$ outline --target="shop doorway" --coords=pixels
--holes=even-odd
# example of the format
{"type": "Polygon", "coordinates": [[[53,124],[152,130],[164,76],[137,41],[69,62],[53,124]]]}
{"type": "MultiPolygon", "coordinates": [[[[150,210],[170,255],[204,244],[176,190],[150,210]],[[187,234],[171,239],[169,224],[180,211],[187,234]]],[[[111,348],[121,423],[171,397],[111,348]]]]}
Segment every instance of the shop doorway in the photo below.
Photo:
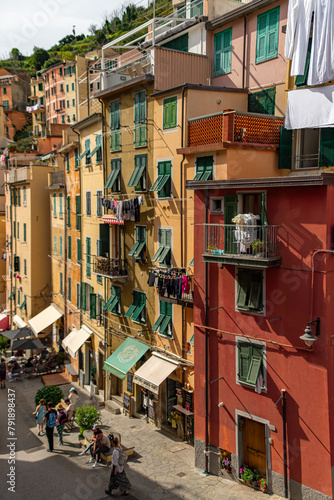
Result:
{"type": "Polygon", "coordinates": [[[98,383],[98,388],[102,390],[104,390],[104,372],[103,368],[104,360],[104,354],[100,351],[99,350],[98,366],[99,370],[98,383]]]}
{"type": "Polygon", "coordinates": [[[240,418],[239,423],[239,427],[241,427],[243,448],[243,463],[247,463],[250,468],[259,470],[266,477],[267,469],[266,442],[265,433],[265,424],[248,418],[240,418]]]}

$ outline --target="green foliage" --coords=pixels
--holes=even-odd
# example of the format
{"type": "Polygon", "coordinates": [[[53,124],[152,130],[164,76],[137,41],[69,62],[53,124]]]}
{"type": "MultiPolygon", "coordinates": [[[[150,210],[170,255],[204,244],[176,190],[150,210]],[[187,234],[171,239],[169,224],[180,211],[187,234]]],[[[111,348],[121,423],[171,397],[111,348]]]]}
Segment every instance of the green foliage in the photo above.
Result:
{"type": "Polygon", "coordinates": [[[0,354],[4,354],[6,352],[8,345],[9,340],[1,335],[0,336],[0,354]]]}
{"type": "Polygon", "coordinates": [[[84,405],[80,408],[76,409],[76,419],[79,425],[80,431],[80,436],[84,436],[83,435],[84,430],[88,430],[93,428],[94,424],[101,422],[101,413],[93,406],[84,405]]]}
{"type": "Polygon", "coordinates": [[[56,386],[45,386],[40,389],[37,392],[35,396],[35,404],[38,405],[40,400],[43,399],[48,403],[48,402],[52,401],[53,405],[55,406],[62,400],[60,399],[64,399],[64,395],[62,390],[60,387],[56,386]]]}
{"type": "Polygon", "coordinates": [[[17,48],[13,48],[10,53],[10,57],[11,59],[16,61],[20,61],[24,60],[24,57],[21,52],[17,48]]]}
{"type": "Polygon", "coordinates": [[[49,52],[42,48],[34,47],[33,51],[33,55],[30,57],[30,61],[31,67],[37,71],[41,70],[41,69],[45,63],[49,58],[49,52]]]}
{"type": "Polygon", "coordinates": [[[16,151],[21,152],[30,151],[36,149],[35,147],[36,143],[36,139],[31,135],[28,136],[23,138],[17,141],[16,145],[15,146],[16,151]]]}
{"type": "Polygon", "coordinates": [[[63,364],[65,356],[65,353],[63,352],[58,352],[57,357],[56,355],[56,360],[58,364],[59,365],[63,364]]]}

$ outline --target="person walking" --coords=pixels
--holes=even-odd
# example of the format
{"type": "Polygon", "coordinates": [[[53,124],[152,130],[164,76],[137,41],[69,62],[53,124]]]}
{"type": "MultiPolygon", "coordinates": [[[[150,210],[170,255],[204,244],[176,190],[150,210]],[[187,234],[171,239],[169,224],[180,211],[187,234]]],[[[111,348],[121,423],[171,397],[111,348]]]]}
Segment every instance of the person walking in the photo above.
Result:
{"type": "Polygon", "coordinates": [[[47,410],[46,405],[46,403],[44,399],[39,400],[39,404],[36,408],[35,412],[33,412],[33,415],[36,415],[36,421],[38,433],[38,436],[41,436],[43,432],[44,422],[43,424],[45,414],[47,410]]]}
{"type": "Polygon", "coordinates": [[[4,357],[3,359],[2,357],[0,365],[0,375],[1,389],[4,388],[6,388],[6,378],[7,368],[4,357]]]}
{"type": "Polygon", "coordinates": [[[126,461],[126,457],[123,450],[121,449],[118,438],[115,436],[112,442],[113,447],[112,464],[111,473],[108,488],[104,490],[107,495],[112,495],[112,490],[119,488],[121,495],[129,496],[129,489],[131,488],[131,484],[125,473],[124,468],[126,461]]]}
{"type": "Polygon", "coordinates": [[[63,445],[63,433],[64,427],[68,419],[67,413],[65,408],[63,404],[59,403],[56,408],[57,410],[57,417],[56,426],[58,438],[59,445],[63,445]]]}
{"type": "Polygon", "coordinates": [[[90,461],[91,463],[94,459],[95,456],[95,462],[92,467],[95,468],[100,466],[99,463],[101,458],[101,454],[110,451],[110,447],[111,447],[109,439],[106,435],[104,435],[101,429],[98,429],[98,431],[96,435],[95,445],[92,450],[90,448],[91,457],[90,461]]]}
{"type": "Polygon", "coordinates": [[[73,387],[71,387],[68,398],[73,405],[74,407],[76,403],[76,402],[78,398],[78,394],[77,390],[73,387]]]}
{"type": "Polygon", "coordinates": [[[51,452],[53,452],[54,448],[53,441],[53,437],[54,427],[56,426],[57,412],[53,407],[53,403],[52,402],[48,402],[47,406],[48,408],[43,419],[46,424],[46,433],[49,445],[49,449],[46,451],[51,452]]]}

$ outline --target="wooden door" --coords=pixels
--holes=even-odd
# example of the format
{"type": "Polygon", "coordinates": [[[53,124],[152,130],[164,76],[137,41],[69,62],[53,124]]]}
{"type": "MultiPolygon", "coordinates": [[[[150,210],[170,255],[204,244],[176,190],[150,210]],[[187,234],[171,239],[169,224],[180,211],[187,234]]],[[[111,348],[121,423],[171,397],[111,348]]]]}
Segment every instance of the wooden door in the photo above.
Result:
{"type": "Polygon", "coordinates": [[[245,424],[243,432],[243,445],[244,461],[250,468],[257,469],[263,474],[266,475],[266,454],[265,431],[265,425],[250,419],[245,419],[245,424]]]}

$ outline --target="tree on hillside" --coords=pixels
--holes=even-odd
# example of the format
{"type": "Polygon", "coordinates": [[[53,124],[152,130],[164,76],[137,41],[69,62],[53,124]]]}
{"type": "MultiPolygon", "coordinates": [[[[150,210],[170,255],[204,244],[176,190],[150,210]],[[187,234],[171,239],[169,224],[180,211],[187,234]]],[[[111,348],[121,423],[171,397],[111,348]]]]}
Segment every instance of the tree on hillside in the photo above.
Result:
{"type": "Polygon", "coordinates": [[[49,58],[49,54],[45,49],[41,48],[35,46],[33,50],[33,54],[30,59],[32,67],[37,71],[41,70],[45,63],[49,58]]]}
{"type": "Polygon", "coordinates": [[[24,57],[21,52],[17,48],[13,48],[10,53],[10,59],[14,60],[15,61],[21,61],[25,58],[24,57]]]}

